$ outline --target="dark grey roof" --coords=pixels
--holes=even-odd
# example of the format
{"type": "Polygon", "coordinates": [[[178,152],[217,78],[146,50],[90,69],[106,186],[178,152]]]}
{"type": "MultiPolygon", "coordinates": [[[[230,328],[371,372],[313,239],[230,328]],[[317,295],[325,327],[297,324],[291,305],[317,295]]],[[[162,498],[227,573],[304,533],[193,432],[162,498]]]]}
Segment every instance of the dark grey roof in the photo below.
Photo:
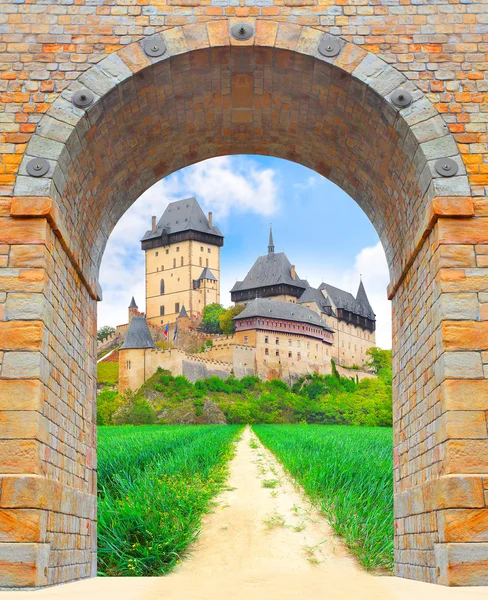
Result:
{"type": "Polygon", "coordinates": [[[356,302],[361,306],[361,308],[366,315],[373,315],[367,317],[373,320],[375,319],[375,314],[369,302],[362,280],[360,282],[356,298],[356,302]]]}
{"type": "Polygon", "coordinates": [[[150,230],[145,233],[142,241],[160,237],[165,229],[167,235],[191,230],[207,234],[224,237],[218,227],[209,225],[207,216],[205,215],[196,198],[192,197],[182,200],[172,202],[168,205],[158,223],[155,231],[150,230]]]}
{"type": "Polygon", "coordinates": [[[316,325],[328,331],[334,330],[328,327],[316,312],[298,304],[267,299],[257,298],[249,303],[243,311],[233,319],[238,320],[253,317],[258,317],[280,319],[316,325]]]}
{"type": "Polygon", "coordinates": [[[319,309],[325,311],[326,308],[331,306],[329,299],[324,296],[320,290],[312,287],[308,287],[303,293],[298,300],[298,304],[312,303],[316,303],[319,309]]]}
{"type": "Polygon", "coordinates": [[[340,308],[375,321],[375,315],[367,299],[364,287],[361,282],[357,299],[350,293],[335,287],[329,284],[323,283],[319,286],[319,290],[325,290],[327,294],[337,309],[340,308]],[[359,294],[361,286],[364,293],[359,294]]]}
{"type": "Polygon", "coordinates": [[[131,302],[129,306],[129,308],[138,308],[136,303],[134,297],[132,297],[131,302]]]}
{"type": "Polygon", "coordinates": [[[183,304],[179,314],[179,317],[188,317],[188,314],[184,305],[183,304]]]}
{"type": "Polygon", "coordinates": [[[129,349],[135,349],[156,348],[149,330],[145,317],[139,316],[134,316],[131,321],[126,338],[120,350],[129,349]]]}
{"type": "Polygon", "coordinates": [[[207,279],[205,280],[217,281],[216,277],[213,274],[211,270],[207,267],[205,267],[202,272],[197,281],[200,280],[207,279]]]}
{"type": "Polygon", "coordinates": [[[291,264],[287,257],[284,253],[269,253],[258,258],[242,282],[237,281],[231,290],[233,292],[280,284],[286,284],[305,289],[308,287],[308,283],[297,276],[294,280],[291,275],[291,264]]]}

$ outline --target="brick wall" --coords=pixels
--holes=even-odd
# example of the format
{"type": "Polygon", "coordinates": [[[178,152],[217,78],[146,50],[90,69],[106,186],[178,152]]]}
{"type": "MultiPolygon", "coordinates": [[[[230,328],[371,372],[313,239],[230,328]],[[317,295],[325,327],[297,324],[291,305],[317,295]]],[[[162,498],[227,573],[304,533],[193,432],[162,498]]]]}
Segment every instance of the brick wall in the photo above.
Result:
{"type": "Polygon", "coordinates": [[[101,257],[112,228],[131,203],[154,182],[177,169],[209,157],[235,153],[267,154],[299,162],[334,181],[355,199],[374,224],[383,243],[391,273],[390,295],[394,303],[396,535],[398,575],[453,585],[486,583],[488,440],[483,416],[487,410],[487,314],[488,176],[486,55],[488,48],[488,28],[484,4],[441,0],[435,3],[308,0],[186,0],[61,4],[54,1],[9,4],[1,7],[0,120],[0,459],[1,463],[0,532],[1,585],[34,587],[92,575],[95,544],[95,449],[94,416],[97,278],[101,257]],[[142,49],[144,38],[157,33],[163,35],[168,51],[160,58],[147,58],[142,49]],[[340,37],[341,52],[329,60],[317,50],[325,32],[340,37]],[[440,178],[433,167],[437,158],[452,157],[460,167],[456,178],[440,178]],[[93,90],[96,102],[85,110],[72,107],[72,93],[83,86],[93,90]],[[46,157],[50,168],[45,178],[28,177],[26,167],[29,157],[46,157]],[[243,19],[254,27],[255,34],[244,43],[229,36],[229,26],[243,19]],[[391,104],[391,92],[401,86],[412,92],[414,104],[400,111],[391,104]]]}

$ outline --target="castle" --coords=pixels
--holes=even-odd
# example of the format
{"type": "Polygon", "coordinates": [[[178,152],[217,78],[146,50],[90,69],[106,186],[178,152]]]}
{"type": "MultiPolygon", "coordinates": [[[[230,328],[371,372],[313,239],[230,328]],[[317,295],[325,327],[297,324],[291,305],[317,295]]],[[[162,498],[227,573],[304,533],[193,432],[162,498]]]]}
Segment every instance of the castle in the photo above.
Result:
{"type": "Polygon", "coordinates": [[[220,250],[225,240],[218,227],[213,224],[212,213],[206,216],[194,197],[169,203],[159,222],[152,216],[152,225],[140,242],[145,253],[146,315],[139,313],[133,297],[129,309],[129,324],[118,328],[126,337],[120,350],[119,371],[119,390],[137,389],[160,367],[193,380],[211,375],[240,377],[253,374],[265,379],[278,378],[291,382],[308,373],[331,373],[331,358],[340,367],[363,366],[367,359],[366,350],[375,345],[375,316],[361,280],[356,296],[326,283],[314,288],[298,274],[284,252],[276,253],[271,228],[269,234],[268,253],[258,257],[243,280],[236,282],[231,291],[231,299],[237,305],[244,305],[242,312],[235,317],[235,334],[231,336],[215,336],[202,333],[199,327],[204,306],[220,302],[220,250]],[[211,339],[211,346],[199,354],[194,351],[205,339],[211,339]],[[166,342],[160,348],[153,342],[156,338],[166,342]]]}

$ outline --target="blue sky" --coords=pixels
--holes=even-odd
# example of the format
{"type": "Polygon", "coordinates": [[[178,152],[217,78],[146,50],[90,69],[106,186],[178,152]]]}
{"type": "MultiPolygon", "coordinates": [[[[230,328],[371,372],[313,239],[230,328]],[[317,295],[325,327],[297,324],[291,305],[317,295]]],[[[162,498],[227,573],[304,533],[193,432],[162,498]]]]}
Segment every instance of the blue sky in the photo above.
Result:
{"type": "Polygon", "coordinates": [[[312,285],[318,286],[322,280],[356,294],[361,273],[371,303],[377,315],[377,344],[385,348],[391,348],[391,308],[385,294],[389,279],[383,250],[373,226],[357,204],[338,187],[314,172],[297,164],[275,158],[254,156],[236,156],[211,159],[186,168],[162,180],[144,193],[125,214],[112,232],[103,258],[100,276],[104,300],[99,305],[99,326],[104,324],[117,325],[127,321],[127,305],[134,294],[140,310],[144,311],[144,254],[140,248],[140,239],[150,225],[152,215],[160,217],[168,202],[194,195],[206,211],[213,210],[215,224],[219,226],[226,239],[221,251],[222,303],[230,306],[230,289],[236,279],[242,279],[258,255],[266,253],[270,223],[272,223],[276,251],[284,251],[302,278],[307,278],[312,285]]]}

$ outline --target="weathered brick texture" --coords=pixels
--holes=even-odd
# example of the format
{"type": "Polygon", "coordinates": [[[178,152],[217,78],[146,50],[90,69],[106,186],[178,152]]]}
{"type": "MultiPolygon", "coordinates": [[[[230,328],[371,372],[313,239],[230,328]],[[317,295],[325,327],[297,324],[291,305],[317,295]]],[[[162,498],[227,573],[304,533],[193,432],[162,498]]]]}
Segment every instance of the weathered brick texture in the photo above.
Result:
{"type": "Polygon", "coordinates": [[[191,0],[58,3],[51,1],[5,4],[0,14],[0,135],[0,586],[44,586],[95,574],[96,522],[95,349],[99,266],[108,236],[123,212],[151,185],[173,171],[209,157],[237,153],[267,154],[302,163],[334,181],[354,198],[373,222],[383,243],[391,273],[390,295],[393,301],[396,574],[449,585],[488,584],[488,434],[488,209],[487,6],[458,0],[419,3],[360,0],[191,0]],[[141,44],[150,35],[162,35],[168,50],[161,58],[147,58],[141,44]],[[342,52],[333,59],[322,57],[317,48],[325,32],[338,37],[342,52]],[[45,157],[51,167],[44,178],[29,177],[25,168],[30,157],[45,157]],[[460,169],[454,178],[441,178],[434,169],[437,158],[454,158],[460,169]],[[95,102],[85,110],[73,107],[72,94],[83,86],[95,92],[95,102]],[[229,36],[230,26],[243,20],[254,26],[254,35],[243,43],[229,36]],[[400,110],[391,103],[391,93],[400,86],[413,93],[413,105],[400,110]]]}

